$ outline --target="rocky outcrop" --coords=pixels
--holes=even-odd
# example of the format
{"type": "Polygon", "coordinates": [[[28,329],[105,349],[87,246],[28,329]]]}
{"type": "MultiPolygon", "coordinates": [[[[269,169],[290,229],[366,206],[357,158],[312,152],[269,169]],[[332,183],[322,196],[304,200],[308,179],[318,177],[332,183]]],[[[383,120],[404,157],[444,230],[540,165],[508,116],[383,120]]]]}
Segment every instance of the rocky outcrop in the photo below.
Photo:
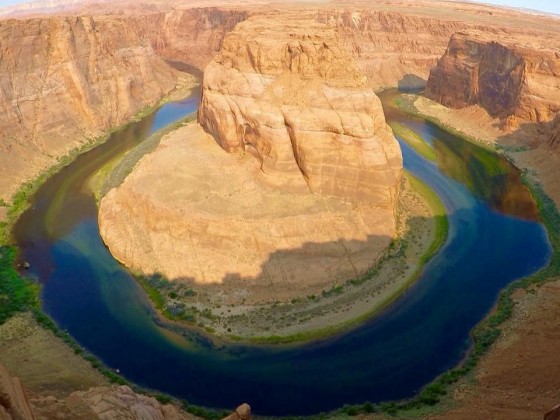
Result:
{"type": "Polygon", "coordinates": [[[512,35],[494,36],[479,32],[472,31],[456,33],[451,39],[448,48],[436,67],[431,71],[425,95],[451,108],[460,108],[476,104],[486,109],[492,117],[508,118],[507,123],[532,122],[540,123],[550,121],[560,109],[558,98],[560,94],[560,57],[554,40],[543,38],[525,38],[512,35]]]}
{"type": "Polygon", "coordinates": [[[0,365],[0,420],[32,420],[35,418],[33,414],[25,391],[19,379],[11,377],[4,366],[0,365]]]}
{"type": "Polygon", "coordinates": [[[250,420],[251,418],[251,409],[249,405],[245,403],[236,408],[235,412],[228,416],[223,419],[224,420],[250,420]]]}
{"type": "Polygon", "coordinates": [[[399,147],[385,121],[380,101],[371,88],[366,87],[367,78],[362,75],[352,60],[340,46],[334,31],[312,21],[299,22],[285,17],[275,22],[269,18],[252,18],[238,25],[236,30],[226,36],[221,52],[206,68],[198,117],[200,123],[226,151],[248,150],[260,161],[264,181],[290,192],[303,192],[308,189],[314,193],[336,196],[390,208],[394,208],[402,166],[402,160],[399,147]]]}

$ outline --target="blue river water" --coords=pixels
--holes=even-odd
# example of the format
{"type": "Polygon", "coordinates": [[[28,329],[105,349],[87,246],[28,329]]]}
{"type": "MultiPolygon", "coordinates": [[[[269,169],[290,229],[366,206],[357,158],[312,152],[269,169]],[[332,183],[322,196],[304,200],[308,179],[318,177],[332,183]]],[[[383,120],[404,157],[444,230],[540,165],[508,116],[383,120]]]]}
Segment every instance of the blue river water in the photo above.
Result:
{"type": "Polygon", "coordinates": [[[440,373],[458,364],[471,347],[469,332],[492,308],[501,289],[511,282],[534,272],[548,263],[551,251],[546,232],[535,216],[535,206],[512,166],[504,161],[487,174],[470,145],[422,120],[410,118],[394,110],[387,113],[388,119],[395,119],[419,134],[438,151],[436,163],[425,160],[401,141],[405,168],[431,186],[441,198],[448,212],[449,236],[444,246],[426,266],[419,279],[382,313],[359,327],[335,337],[316,342],[289,346],[251,346],[219,342],[184,328],[174,327],[157,316],[144,292],[129,273],[108,252],[99,235],[95,200],[86,185],[90,176],[112,157],[129,149],[160,128],[195,111],[199,98],[196,93],[185,100],[165,105],[154,114],[115,133],[108,142],[85,154],[48,181],[37,193],[31,209],[23,215],[14,231],[23,259],[31,263],[31,272],[43,285],[42,299],[44,310],[82,345],[111,368],[118,369],[125,378],[145,387],[169,393],[195,404],[229,409],[248,401],[257,415],[304,415],[327,411],[349,403],[375,402],[411,397],[440,373]]]}

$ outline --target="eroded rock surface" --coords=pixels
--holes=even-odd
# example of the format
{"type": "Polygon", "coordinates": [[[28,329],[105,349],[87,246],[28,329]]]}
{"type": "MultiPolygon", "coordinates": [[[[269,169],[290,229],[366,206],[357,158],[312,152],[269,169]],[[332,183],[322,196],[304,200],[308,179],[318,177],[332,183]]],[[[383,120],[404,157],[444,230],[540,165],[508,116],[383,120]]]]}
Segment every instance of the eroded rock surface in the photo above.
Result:
{"type": "Polygon", "coordinates": [[[360,73],[352,59],[340,46],[334,31],[312,21],[294,21],[284,16],[276,22],[270,18],[253,18],[238,25],[235,31],[226,36],[222,50],[205,71],[199,119],[200,123],[226,151],[250,150],[260,162],[264,180],[287,191],[304,193],[307,188],[314,193],[336,196],[393,208],[402,166],[400,149],[385,122],[381,103],[371,88],[366,87],[367,78],[360,73]]]}
{"type": "Polygon", "coordinates": [[[2,170],[0,181],[0,197],[8,200],[20,181],[29,178],[75,147],[102,133],[106,129],[126,122],[135,113],[147,104],[153,104],[176,86],[178,73],[156,55],[152,47],[126,22],[107,18],[79,17],[58,18],[54,17],[23,20],[5,20],[0,22],[0,128],[3,137],[0,143],[0,166],[2,170]]]}
{"type": "Polygon", "coordinates": [[[221,52],[206,69],[199,117],[200,123],[213,138],[197,125],[186,127],[165,138],[155,152],[145,157],[120,187],[111,191],[101,202],[99,216],[101,234],[115,257],[127,265],[148,274],[160,272],[170,279],[188,280],[195,284],[220,285],[212,297],[231,304],[284,300],[315,293],[358,276],[372,266],[380,252],[388,245],[395,232],[394,210],[402,168],[400,149],[385,121],[380,102],[353,61],[340,46],[333,30],[313,20],[298,20],[298,15],[279,13],[266,17],[251,17],[226,36],[221,52]]]}
{"type": "Polygon", "coordinates": [[[550,121],[560,109],[560,57],[555,39],[522,37],[511,34],[491,35],[474,31],[456,33],[451,39],[448,48],[436,67],[431,72],[425,95],[451,108],[460,108],[475,104],[478,104],[487,110],[491,116],[506,119],[506,125],[518,126],[522,122],[540,123],[550,121]]]}
{"type": "Polygon", "coordinates": [[[182,82],[183,76],[175,69],[190,70],[203,69],[221,47],[224,36],[240,21],[247,17],[247,12],[213,8],[195,8],[152,13],[133,13],[129,16],[106,14],[0,20],[0,93],[0,166],[4,175],[0,178],[0,197],[8,202],[21,182],[28,180],[55,163],[58,158],[114,127],[124,123],[145,106],[152,105],[182,82]]]}

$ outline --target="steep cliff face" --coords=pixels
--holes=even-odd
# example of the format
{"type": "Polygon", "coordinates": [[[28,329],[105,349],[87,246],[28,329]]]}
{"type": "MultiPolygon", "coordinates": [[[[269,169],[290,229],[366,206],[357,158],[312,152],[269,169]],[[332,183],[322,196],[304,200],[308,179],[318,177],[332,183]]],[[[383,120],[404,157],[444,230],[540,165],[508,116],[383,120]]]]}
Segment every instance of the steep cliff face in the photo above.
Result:
{"type": "Polygon", "coordinates": [[[407,74],[412,74],[426,81],[430,70],[441,56],[450,37],[454,32],[468,28],[468,24],[452,20],[443,16],[436,18],[418,16],[403,8],[400,12],[390,11],[350,9],[342,10],[321,10],[318,14],[318,20],[337,30],[344,48],[348,50],[370,80],[370,84],[376,88],[394,86],[407,74]]]}
{"type": "Polygon", "coordinates": [[[0,130],[2,137],[0,144],[0,166],[3,172],[0,182],[0,197],[8,199],[19,181],[28,178],[74,147],[109,128],[123,123],[146,104],[152,104],[175,87],[179,74],[156,55],[148,40],[142,39],[126,21],[103,18],[84,17],[20,20],[0,21],[0,130]]]}
{"type": "Polygon", "coordinates": [[[308,188],[315,193],[337,196],[394,208],[402,166],[402,160],[399,147],[386,124],[380,102],[372,89],[366,86],[367,78],[362,75],[351,58],[339,45],[335,32],[314,21],[298,22],[285,18],[280,22],[256,16],[238,25],[236,30],[226,36],[221,52],[206,68],[203,85],[199,122],[226,151],[249,150],[260,161],[264,181],[290,191],[303,192],[308,188]]]}
{"type": "Polygon", "coordinates": [[[436,67],[431,71],[425,95],[451,108],[460,108],[478,103],[494,117],[518,119],[531,122],[545,122],[551,120],[560,109],[558,98],[560,94],[560,55],[550,41],[543,39],[523,39],[514,35],[489,38],[488,34],[471,31],[456,33],[450,40],[448,48],[436,67]]]}
{"type": "Polygon", "coordinates": [[[198,8],[183,10],[173,10],[161,15],[139,18],[140,30],[145,30],[151,39],[152,44],[158,55],[167,60],[175,62],[185,63],[203,70],[213,57],[221,49],[224,36],[233,29],[237,23],[247,19],[248,11],[214,8],[198,8]]]}
{"type": "Polygon", "coordinates": [[[176,10],[161,13],[140,13],[127,17],[110,15],[53,17],[22,20],[11,19],[0,21],[0,130],[3,136],[0,145],[0,164],[4,175],[0,180],[0,197],[8,201],[18,185],[52,164],[71,149],[103,133],[108,128],[122,124],[143,107],[154,103],[175,87],[180,76],[169,64],[182,70],[203,69],[220,47],[226,33],[247,16],[247,12],[212,8],[176,10]]]}

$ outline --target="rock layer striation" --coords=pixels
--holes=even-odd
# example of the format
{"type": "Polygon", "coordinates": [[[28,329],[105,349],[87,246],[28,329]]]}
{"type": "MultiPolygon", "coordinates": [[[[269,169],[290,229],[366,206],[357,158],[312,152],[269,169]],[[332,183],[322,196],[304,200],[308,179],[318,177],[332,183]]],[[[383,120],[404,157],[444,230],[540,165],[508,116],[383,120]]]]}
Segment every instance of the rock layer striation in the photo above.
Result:
{"type": "Polygon", "coordinates": [[[334,31],[312,21],[303,23],[286,19],[274,23],[271,19],[253,18],[238,25],[236,30],[226,36],[221,53],[206,67],[203,85],[199,122],[226,151],[248,150],[260,161],[264,181],[288,191],[301,193],[308,189],[313,193],[331,195],[394,208],[402,166],[400,149],[385,121],[381,103],[371,88],[366,87],[367,78],[362,75],[351,58],[340,46],[334,31]]]}
{"type": "Polygon", "coordinates": [[[554,40],[545,38],[531,38],[516,36],[512,34],[497,36],[475,31],[453,34],[446,51],[436,67],[431,71],[425,95],[451,108],[460,108],[476,104],[485,108],[492,117],[507,118],[506,125],[516,126],[523,122],[541,123],[552,120],[560,109],[558,98],[560,94],[560,55],[554,40]]]}

